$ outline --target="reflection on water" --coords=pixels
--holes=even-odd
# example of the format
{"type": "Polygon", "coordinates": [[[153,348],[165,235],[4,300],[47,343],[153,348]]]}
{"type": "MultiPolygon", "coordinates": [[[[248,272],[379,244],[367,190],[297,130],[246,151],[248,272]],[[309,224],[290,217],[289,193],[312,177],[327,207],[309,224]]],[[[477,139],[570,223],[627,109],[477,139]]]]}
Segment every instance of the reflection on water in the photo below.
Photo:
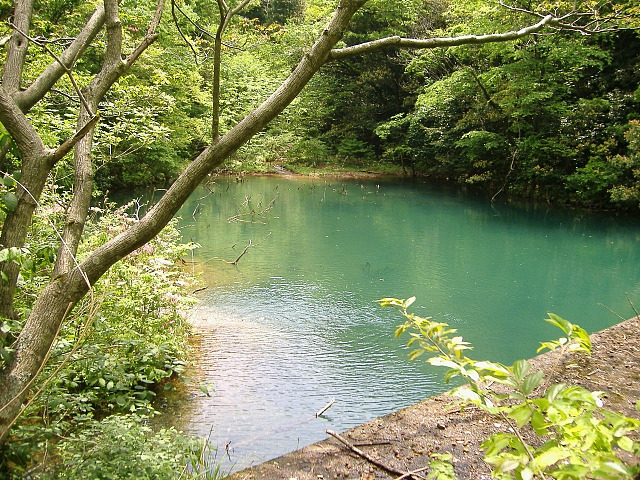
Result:
{"type": "Polygon", "coordinates": [[[183,238],[201,243],[195,258],[209,287],[191,316],[199,334],[196,340],[198,367],[185,403],[173,413],[178,428],[211,437],[226,465],[247,466],[279,455],[325,437],[324,429],[344,430],[447,389],[439,372],[420,362],[410,363],[402,341],[392,338],[400,316],[379,308],[372,300],[386,296],[417,296],[416,313],[449,322],[476,346],[475,355],[503,361],[534,355],[538,342],[557,334],[541,320],[549,310],[594,331],[618,321],[597,303],[601,302],[624,316],[631,316],[624,294],[636,301],[639,295],[640,231],[636,222],[542,210],[525,210],[503,205],[491,206],[485,201],[422,185],[386,182],[334,181],[288,178],[250,178],[240,183],[219,178],[210,192],[202,188],[181,211],[183,238]],[[334,397],[336,403],[319,418],[314,415],[334,397]],[[199,382],[212,384],[211,397],[199,391],[199,382]],[[228,264],[239,256],[247,245],[252,245],[235,265],[228,264]]]}

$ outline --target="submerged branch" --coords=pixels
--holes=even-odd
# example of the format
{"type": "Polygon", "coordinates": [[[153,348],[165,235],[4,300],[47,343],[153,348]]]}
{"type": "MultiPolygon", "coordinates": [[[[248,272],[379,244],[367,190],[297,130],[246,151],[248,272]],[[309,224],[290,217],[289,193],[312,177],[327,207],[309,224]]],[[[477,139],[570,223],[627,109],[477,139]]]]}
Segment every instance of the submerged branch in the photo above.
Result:
{"type": "Polygon", "coordinates": [[[233,265],[238,265],[239,260],[244,256],[251,247],[256,246],[263,242],[265,239],[271,235],[270,231],[261,242],[257,244],[252,243],[252,239],[249,239],[249,242],[245,247],[238,257],[233,261],[222,260],[226,263],[233,265]]]}

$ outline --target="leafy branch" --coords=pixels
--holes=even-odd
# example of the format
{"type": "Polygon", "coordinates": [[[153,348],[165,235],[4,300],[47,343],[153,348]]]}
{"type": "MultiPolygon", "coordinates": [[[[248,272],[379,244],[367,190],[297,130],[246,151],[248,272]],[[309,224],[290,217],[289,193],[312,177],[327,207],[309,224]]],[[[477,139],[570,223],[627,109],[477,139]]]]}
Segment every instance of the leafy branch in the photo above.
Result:
{"type": "MultiPolygon", "coordinates": [[[[525,480],[603,478],[608,479],[631,478],[640,473],[640,466],[627,464],[621,457],[622,451],[640,456],[640,444],[628,435],[640,429],[640,421],[603,408],[602,392],[593,392],[579,386],[569,386],[563,383],[552,385],[544,391],[544,375],[542,371],[531,371],[531,363],[526,360],[519,360],[508,366],[495,362],[474,360],[465,355],[473,347],[460,336],[453,336],[457,331],[445,323],[435,322],[429,317],[420,317],[407,311],[416,298],[403,299],[385,298],[376,301],[383,307],[394,307],[406,320],[396,331],[396,337],[408,331],[411,337],[408,343],[417,347],[409,355],[412,360],[429,353],[428,363],[449,368],[444,376],[447,382],[457,376],[463,377],[468,383],[452,391],[465,405],[474,405],[505,422],[509,427],[507,432],[493,434],[483,442],[484,460],[493,467],[493,478],[525,480]],[[491,388],[494,383],[506,387],[496,390],[491,388]]],[[[547,322],[561,329],[565,336],[551,342],[542,342],[538,352],[545,349],[590,355],[591,343],[586,330],[550,312],[547,322]]]]}

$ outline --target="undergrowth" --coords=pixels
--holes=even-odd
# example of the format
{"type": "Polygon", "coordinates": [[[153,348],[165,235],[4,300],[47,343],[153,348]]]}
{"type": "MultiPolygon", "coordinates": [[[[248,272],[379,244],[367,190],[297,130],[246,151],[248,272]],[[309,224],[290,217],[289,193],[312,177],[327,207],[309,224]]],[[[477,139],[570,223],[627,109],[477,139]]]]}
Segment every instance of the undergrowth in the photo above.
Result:
{"type": "MultiPolygon", "coordinates": [[[[34,384],[29,402],[0,454],[0,477],[58,479],[140,479],[217,478],[221,472],[207,461],[209,445],[201,440],[188,437],[172,429],[164,429],[154,432],[148,425],[149,418],[158,414],[151,404],[159,389],[170,388],[183,372],[188,351],[187,341],[190,329],[182,313],[196,300],[187,293],[194,280],[182,267],[181,258],[198,245],[182,243],[174,221],[154,239],[111,268],[65,321],[51,350],[47,365],[34,384]]],[[[15,304],[20,318],[27,318],[32,303],[50,275],[55,258],[55,232],[60,229],[64,213],[59,206],[57,194],[51,189],[44,195],[25,247],[10,259],[22,267],[15,304]]],[[[94,209],[78,254],[79,259],[138,220],[138,204],[133,202],[121,207],[110,205],[94,209]]],[[[22,322],[4,320],[1,326],[8,336],[1,348],[0,368],[12,357],[11,342],[18,336],[22,322]]]]}

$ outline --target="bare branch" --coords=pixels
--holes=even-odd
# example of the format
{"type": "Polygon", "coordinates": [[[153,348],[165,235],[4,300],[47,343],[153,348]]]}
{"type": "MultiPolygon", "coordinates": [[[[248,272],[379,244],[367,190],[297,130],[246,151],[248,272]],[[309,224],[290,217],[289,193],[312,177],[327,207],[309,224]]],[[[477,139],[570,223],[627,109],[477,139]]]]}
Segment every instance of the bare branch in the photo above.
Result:
{"type": "Polygon", "coordinates": [[[390,465],[384,463],[365,452],[351,443],[346,439],[334,431],[327,429],[326,433],[336,439],[354,453],[386,472],[396,475],[401,475],[397,478],[409,478],[414,479],[425,478],[417,475],[417,472],[405,472],[390,465]]]}
{"type": "Polygon", "coordinates": [[[244,0],[233,9],[229,11],[230,17],[234,16],[242,10],[249,4],[251,0],[244,0]]]}
{"type": "Polygon", "coordinates": [[[427,49],[456,46],[466,44],[480,44],[513,41],[541,31],[547,27],[558,27],[559,23],[557,19],[551,15],[547,15],[541,20],[535,24],[523,28],[519,30],[496,34],[478,35],[468,35],[456,37],[444,37],[424,39],[419,39],[405,38],[398,36],[388,37],[348,47],[336,49],[332,50],[327,60],[336,60],[369,53],[386,48],[427,49]]]}
{"type": "Polygon", "coordinates": [[[173,21],[179,34],[185,43],[189,48],[192,51],[196,65],[200,65],[201,64],[198,59],[198,54],[195,48],[183,32],[181,27],[180,27],[178,19],[175,13],[176,8],[184,16],[188,19],[190,23],[195,24],[180,8],[176,3],[175,0],[172,0],[171,5],[172,6],[171,11],[173,21]]]}
{"type": "Polygon", "coordinates": [[[77,84],[73,76],[72,72],[53,51],[50,50],[48,46],[44,43],[40,41],[30,37],[26,33],[21,31],[18,27],[11,23],[9,25],[13,28],[26,38],[42,48],[53,57],[56,62],[60,65],[69,78],[71,83],[79,98],[86,110],[92,115],[93,115],[92,111],[77,84]]]}
{"type": "MultiPolygon", "coordinates": [[[[186,19],[190,24],[194,26],[199,32],[211,38],[212,40],[216,36],[209,32],[197,23],[185,12],[181,8],[174,0],[172,0],[172,9],[175,7],[186,19]]],[[[174,22],[178,20],[174,18],[174,22]]],[[[184,35],[183,38],[184,40],[184,35]]]]}
{"type": "Polygon", "coordinates": [[[104,24],[105,18],[104,8],[101,4],[95,11],[76,38],[66,50],[60,56],[60,61],[54,60],[36,79],[31,85],[24,90],[15,94],[15,100],[22,110],[26,112],[32,108],[49,91],[62,75],[64,75],[66,70],[72,68],[79,57],[86,49],[97,35],[104,24]]]}
{"type": "Polygon", "coordinates": [[[504,3],[503,0],[500,0],[499,4],[503,7],[509,10],[513,11],[530,15],[538,16],[540,18],[544,18],[545,15],[538,13],[519,7],[515,7],[515,6],[504,3]]]}
{"type": "MultiPolygon", "coordinates": [[[[561,15],[557,10],[553,14],[557,21],[553,27],[560,30],[573,31],[581,33],[584,35],[616,31],[620,30],[619,21],[624,19],[635,18],[635,16],[622,11],[615,10],[609,14],[603,14],[599,9],[595,7],[590,11],[571,11],[561,15]]],[[[501,0],[500,5],[508,10],[541,18],[545,15],[527,9],[510,5],[501,0]]]]}
{"type": "Polygon", "coordinates": [[[97,123],[100,117],[98,114],[95,114],[84,126],[71,137],[64,141],[58,148],[55,152],[53,156],[53,161],[56,162],[64,157],[68,153],[69,153],[78,142],[86,135],[90,132],[97,123]]]}

